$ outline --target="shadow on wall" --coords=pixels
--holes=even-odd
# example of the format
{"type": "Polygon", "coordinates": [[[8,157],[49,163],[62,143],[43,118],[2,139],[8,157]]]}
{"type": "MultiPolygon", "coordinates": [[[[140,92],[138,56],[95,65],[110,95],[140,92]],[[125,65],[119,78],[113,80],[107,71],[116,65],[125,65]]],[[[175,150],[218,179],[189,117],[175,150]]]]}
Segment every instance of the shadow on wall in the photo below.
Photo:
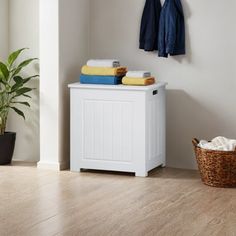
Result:
{"type": "Polygon", "coordinates": [[[34,79],[29,82],[27,86],[33,88],[37,88],[28,94],[33,98],[22,98],[18,100],[25,101],[29,102],[31,107],[26,107],[19,105],[17,107],[24,112],[26,119],[23,119],[14,112],[10,111],[9,115],[8,124],[8,130],[17,133],[16,144],[13,160],[17,160],[35,162],[39,161],[39,88],[39,79],[34,79]],[[27,150],[27,152],[24,151],[27,150]]]}
{"type": "MultiPolygon", "coordinates": [[[[26,131],[25,138],[30,142],[28,143],[32,142],[32,137],[34,138],[33,143],[34,141],[34,148],[33,146],[35,153],[35,161],[39,161],[39,79],[41,78],[36,78],[38,79],[33,79],[29,82],[28,86],[35,89],[32,92],[32,99],[29,99],[29,103],[31,104],[31,109],[29,109],[29,113],[28,118],[26,121],[27,126],[30,128],[28,131],[27,133],[26,131]]],[[[37,62],[33,64],[34,74],[40,74],[39,62],[37,62]]]]}
{"type": "Polygon", "coordinates": [[[220,121],[216,114],[208,108],[201,104],[195,100],[183,90],[167,90],[167,165],[171,167],[195,169],[197,167],[193,151],[191,140],[195,137],[201,139],[210,139],[220,133],[218,125],[220,121]]]}
{"type": "Polygon", "coordinates": [[[62,89],[61,94],[61,113],[60,118],[61,116],[61,122],[63,122],[63,129],[60,130],[62,138],[60,141],[60,149],[62,160],[59,160],[62,162],[66,169],[69,168],[70,164],[70,91],[68,87],[68,84],[76,82],[78,82],[77,78],[80,73],[80,68],[81,66],[76,65],[69,68],[65,74],[64,73],[64,78],[67,78],[62,81],[61,88],[62,89]]]}

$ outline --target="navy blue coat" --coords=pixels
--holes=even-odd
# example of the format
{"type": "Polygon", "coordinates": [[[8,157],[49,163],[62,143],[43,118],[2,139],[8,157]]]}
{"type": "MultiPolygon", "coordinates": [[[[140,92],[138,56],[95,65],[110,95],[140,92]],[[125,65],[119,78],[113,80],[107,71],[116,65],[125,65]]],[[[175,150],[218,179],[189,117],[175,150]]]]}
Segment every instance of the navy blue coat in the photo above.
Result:
{"type": "Polygon", "coordinates": [[[182,5],[180,0],[166,0],[163,6],[160,17],[159,33],[158,38],[158,51],[159,49],[158,55],[161,57],[168,57],[168,54],[173,55],[171,56],[185,54],[185,30],[184,15],[182,5]]]}
{"type": "Polygon", "coordinates": [[[140,49],[144,49],[146,51],[153,51],[158,49],[158,39],[159,23],[161,8],[161,4],[160,0],[146,0],[141,22],[140,34],[139,47],[140,49]]]}

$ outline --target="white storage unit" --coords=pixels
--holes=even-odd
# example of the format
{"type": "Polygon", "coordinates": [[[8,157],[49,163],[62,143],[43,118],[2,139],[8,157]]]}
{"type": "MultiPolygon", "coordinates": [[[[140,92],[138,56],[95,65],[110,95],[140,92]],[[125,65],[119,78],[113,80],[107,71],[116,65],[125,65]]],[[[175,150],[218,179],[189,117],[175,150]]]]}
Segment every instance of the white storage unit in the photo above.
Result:
{"type": "Polygon", "coordinates": [[[133,172],[138,176],[147,176],[149,171],[160,165],[165,166],[165,112],[165,89],[166,83],[159,83],[149,86],[100,85],[88,85],[77,83],[69,85],[71,97],[71,171],[79,171],[83,169],[110,170],[115,171],[133,172]]]}

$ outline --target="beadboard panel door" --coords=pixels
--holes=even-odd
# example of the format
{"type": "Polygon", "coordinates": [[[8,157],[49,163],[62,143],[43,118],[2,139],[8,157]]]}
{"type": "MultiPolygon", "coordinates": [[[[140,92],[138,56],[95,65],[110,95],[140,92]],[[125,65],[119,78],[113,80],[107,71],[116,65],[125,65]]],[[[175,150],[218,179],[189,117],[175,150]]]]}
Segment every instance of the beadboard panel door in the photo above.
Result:
{"type": "Polygon", "coordinates": [[[83,99],[82,122],[82,129],[83,141],[82,145],[83,159],[87,159],[126,162],[131,163],[133,156],[133,145],[132,141],[133,133],[133,124],[132,126],[133,115],[132,102],[126,101],[117,101],[99,100],[95,100],[83,99]]]}
{"type": "Polygon", "coordinates": [[[145,93],[135,92],[131,93],[131,94],[126,91],[100,91],[92,92],[89,90],[80,90],[72,89],[71,94],[71,108],[72,112],[71,119],[71,123],[74,128],[71,131],[72,135],[71,144],[74,148],[72,148],[72,156],[76,157],[72,159],[72,169],[75,165],[77,170],[80,168],[108,170],[127,171],[135,172],[138,166],[140,166],[140,162],[144,162],[141,157],[145,155],[145,116],[144,112],[145,104],[145,93]]]}

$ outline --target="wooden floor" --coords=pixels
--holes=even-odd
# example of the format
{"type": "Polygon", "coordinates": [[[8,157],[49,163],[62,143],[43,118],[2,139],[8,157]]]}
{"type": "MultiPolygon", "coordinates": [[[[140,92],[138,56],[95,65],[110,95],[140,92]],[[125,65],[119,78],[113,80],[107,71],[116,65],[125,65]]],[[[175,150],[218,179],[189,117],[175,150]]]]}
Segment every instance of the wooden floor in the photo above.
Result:
{"type": "Polygon", "coordinates": [[[15,164],[11,166],[0,166],[0,236],[15,236],[20,235],[25,236],[78,235],[105,236],[109,235],[128,236],[136,235],[175,236],[207,235],[236,236],[236,189],[218,189],[205,186],[201,183],[197,172],[193,171],[170,169],[158,169],[152,172],[149,178],[141,178],[130,175],[96,172],[69,173],[69,171],[61,172],[38,170],[33,166],[15,164]]]}

